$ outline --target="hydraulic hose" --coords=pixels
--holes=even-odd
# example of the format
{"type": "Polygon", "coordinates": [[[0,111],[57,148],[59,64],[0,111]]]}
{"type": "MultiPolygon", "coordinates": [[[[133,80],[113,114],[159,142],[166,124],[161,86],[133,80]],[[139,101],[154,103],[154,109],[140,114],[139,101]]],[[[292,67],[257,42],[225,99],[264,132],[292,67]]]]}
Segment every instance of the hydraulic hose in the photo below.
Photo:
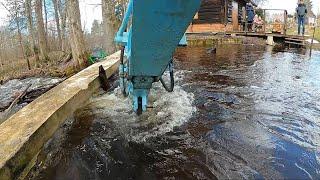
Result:
{"type": "Polygon", "coordinates": [[[162,77],[159,78],[161,79],[159,79],[161,83],[166,90],[166,91],[171,92],[173,92],[174,88],[174,76],[173,67],[173,63],[172,61],[170,62],[168,68],[169,66],[170,81],[170,87],[168,87],[166,83],[164,81],[162,77]]]}
{"type": "Polygon", "coordinates": [[[121,50],[120,63],[122,66],[121,72],[122,71],[120,79],[122,82],[123,87],[122,88],[122,93],[126,98],[127,93],[126,92],[125,75],[124,64],[124,55],[125,47],[123,46],[121,46],[121,50]]]}

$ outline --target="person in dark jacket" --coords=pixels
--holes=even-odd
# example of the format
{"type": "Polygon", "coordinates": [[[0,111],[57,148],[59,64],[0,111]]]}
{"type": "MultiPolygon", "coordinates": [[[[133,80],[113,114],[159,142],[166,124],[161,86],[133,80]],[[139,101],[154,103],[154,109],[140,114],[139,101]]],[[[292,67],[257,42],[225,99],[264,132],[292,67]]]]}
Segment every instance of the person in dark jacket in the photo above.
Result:
{"type": "Polygon", "coordinates": [[[307,8],[303,0],[300,0],[297,8],[296,9],[297,16],[298,22],[298,35],[300,35],[301,33],[301,29],[302,27],[302,35],[304,35],[305,31],[305,20],[307,13],[308,13],[307,8]]]}
{"type": "Polygon", "coordinates": [[[252,31],[253,22],[255,14],[253,6],[251,3],[247,3],[246,6],[247,21],[248,25],[248,30],[251,31],[252,31]]]}

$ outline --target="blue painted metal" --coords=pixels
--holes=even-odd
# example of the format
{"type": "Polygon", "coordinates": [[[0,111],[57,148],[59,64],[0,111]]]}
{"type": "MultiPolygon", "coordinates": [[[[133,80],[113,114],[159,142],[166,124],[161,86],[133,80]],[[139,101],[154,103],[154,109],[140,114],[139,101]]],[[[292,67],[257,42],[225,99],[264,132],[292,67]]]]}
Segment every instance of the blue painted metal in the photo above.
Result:
{"type": "Polygon", "coordinates": [[[148,94],[153,82],[158,81],[170,63],[176,47],[180,42],[186,45],[186,39],[184,35],[185,32],[192,19],[199,8],[201,0],[130,0],[128,4],[127,12],[126,12],[120,28],[116,35],[115,40],[116,42],[125,47],[125,55],[127,59],[127,63],[121,65],[119,69],[121,82],[120,85],[125,90],[128,95],[132,96],[133,100],[133,109],[138,112],[139,104],[144,112],[147,108],[148,100],[148,94]],[[139,97],[142,102],[137,102],[139,97]]]}
{"type": "Polygon", "coordinates": [[[188,45],[187,42],[186,34],[184,34],[184,35],[180,41],[179,44],[179,46],[187,46],[188,45]]]}

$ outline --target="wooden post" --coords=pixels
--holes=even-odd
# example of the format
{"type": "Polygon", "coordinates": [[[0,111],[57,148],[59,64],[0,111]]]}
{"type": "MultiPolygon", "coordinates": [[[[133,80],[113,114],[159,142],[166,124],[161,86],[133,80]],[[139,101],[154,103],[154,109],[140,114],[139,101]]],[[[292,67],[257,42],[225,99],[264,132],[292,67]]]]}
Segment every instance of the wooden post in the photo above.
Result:
{"type": "Polygon", "coordinates": [[[311,41],[310,52],[309,56],[311,57],[312,55],[312,51],[314,40],[315,33],[316,29],[316,26],[314,26],[313,36],[311,41]]]}
{"type": "Polygon", "coordinates": [[[246,7],[244,7],[243,10],[242,15],[243,13],[244,27],[244,31],[247,32],[248,30],[247,17],[246,7]]]}
{"type": "Polygon", "coordinates": [[[225,25],[224,32],[225,37],[226,35],[227,30],[228,18],[228,0],[224,0],[225,4],[224,9],[224,18],[225,16],[224,20],[225,22],[224,25],[225,25]]]}
{"type": "Polygon", "coordinates": [[[228,22],[228,0],[225,0],[225,14],[224,12],[225,16],[225,26],[227,26],[228,22]]]}
{"type": "Polygon", "coordinates": [[[110,87],[108,82],[108,78],[106,74],[106,72],[103,66],[104,65],[100,65],[99,68],[99,79],[101,87],[104,91],[108,91],[108,90],[110,87]]]}
{"type": "Polygon", "coordinates": [[[267,45],[273,46],[274,44],[274,40],[273,36],[269,35],[268,37],[267,35],[267,45]]]}
{"type": "Polygon", "coordinates": [[[287,18],[288,14],[286,10],[285,9],[284,16],[284,35],[286,35],[287,29],[287,18]]]}
{"type": "Polygon", "coordinates": [[[238,2],[234,1],[232,1],[232,13],[233,29],[234,31],[238,31],[239,29],[239,22],[238,15],[239,11],[238,13],[239,9],[238,11],[239,5],[238,7],[238,2]]]}
{"type": "Polygon", "coordinates": [[[266,33],[266,10],[264,8],[263,13],[264,28],[264,33],[266,33]]]}

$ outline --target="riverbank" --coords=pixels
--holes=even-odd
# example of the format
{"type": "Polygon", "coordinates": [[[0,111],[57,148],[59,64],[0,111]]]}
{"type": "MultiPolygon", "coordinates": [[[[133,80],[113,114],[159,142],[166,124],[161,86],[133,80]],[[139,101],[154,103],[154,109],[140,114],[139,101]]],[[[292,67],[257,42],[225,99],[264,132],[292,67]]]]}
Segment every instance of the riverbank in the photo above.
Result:
{"type": "Polygon", "coordinates": [[[34,57],[28,57],[30,64],[30,71],[28,68],[27,63],[25,59],[12,59],[8,61],[1,62],[0,69],[0,85],[10,80],[15,79],[23,79],[33,77],[64,77],[72,75],[72,72],[68,72],[70,64],[71,58],[70,54],[58,51],[49,53],[49,60],[45,62],[40,62],[36,63],[34,57]]]}

